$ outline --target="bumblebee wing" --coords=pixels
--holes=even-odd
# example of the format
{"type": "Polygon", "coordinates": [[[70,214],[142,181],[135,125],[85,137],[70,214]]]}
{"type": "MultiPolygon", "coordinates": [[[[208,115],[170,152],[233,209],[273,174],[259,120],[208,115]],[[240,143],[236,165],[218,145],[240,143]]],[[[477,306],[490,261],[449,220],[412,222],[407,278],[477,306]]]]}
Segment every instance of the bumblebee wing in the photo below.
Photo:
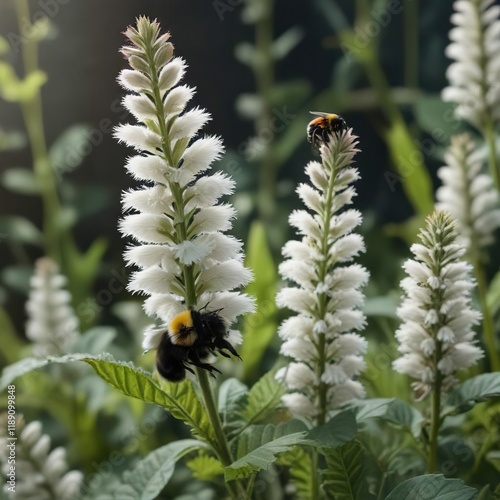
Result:
{"type": "Polygon", "coordinates": [[[329,113],[319,112],[311,111],[310,110],[310,114],[322,117],[327,117],[331,114],[329,113]]]}

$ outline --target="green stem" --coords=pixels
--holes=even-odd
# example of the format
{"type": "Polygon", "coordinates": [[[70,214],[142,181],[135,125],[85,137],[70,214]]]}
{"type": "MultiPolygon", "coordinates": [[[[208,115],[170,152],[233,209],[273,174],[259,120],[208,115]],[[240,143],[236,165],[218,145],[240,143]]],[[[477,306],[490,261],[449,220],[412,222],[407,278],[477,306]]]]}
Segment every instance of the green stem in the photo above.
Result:
{"type": "MultiPolygon", "coordinates": [[[[322,224],[324,232],[322,238],[320,253],[324,257],[319,267],[318,274],[318,281],[323,283],[328,273],[328,261],[327,257],[329,254],[331,244],[329,240],[329,234],[330,222],[332,215],[332,206],[333,202],[336,171],[335,164],[330,165],[325,165],[325,169],[329,172],[330,176],[328,188],[326,195],[322,224]]],[[[318,397],[319,413],[317,419],[317,424],[322,425],[326,422],[327,412],[327,393],[328,387],[326,383],[320,382],[318,389],[318,397]]],[[[326,339],[324,334],[319,334],[319,342],[317,346],[318,356],[318,361],[316,367],[316,374],[319,380],[325,371],[326,363],[326,339]]],[[[328,298],[326,294],[321,294],[319,298],[318,318],[322,319],[326,316],[328,298]]]]}
{"type": "Polygon", "coordinates": [[[498,163],[497,159],[495,137],[495,129],[493,121],[490,114],[485,115],[485,121],[483,133],[485,137],[486,142],[488,146],[489,156],[489,165],[492,177],[494,180],[495,186],[498,191],[500,191],[500,172],[498,163]]]}
{"type": "Polygon", "coordinates": [[[312,455],[312,461],[311,459],[312,467],[311,473],[312,477],[312,484],[311,499],[320,499],[321,497],[320,483],[318,475],[319,466],[319,456],[318,451],[315,449],[311,451],[312,455]]]}
{"type": "Polygon", "coordinates": [[[477,288],[481,306],[483,319],[483,332],[484,340],[490,364],[491,371],[500,371],[500,360],[496,344],[493,319],[487,298],[487,282],[483,266],[480,262],[478,257],[472,258],[477,284],[477,288]]]}
{"type": "Polygon", "coordinates": [[[438,441],[438,437],[441,420],[440,412],[441,410],[441,395],[442,377],[441,373],[437,367],[437,363],[441,358],[441,345],[438,343],[435,360],[436,367],[435,372],[435,383],[432,395],[432,406],[430,440],[428,462],[428,473],[432,474],[437,471],[437,461],[438,441]]]}
{"type": "MultiPolygon", "coordinates": [[[[40,186],[43,205],[43,229],[45,252],[57,262],[61,263],[61,254],[59,238],[59,232],[57,228],[57,217],[60,211],[60,204],[53,172],[49,161],[44,131],[43,113],[41,95],[39,89],[31,100],[21,102],[22,113],[30,143],[33,157],[34,172],[40,186]]],[[[22,52],[25,77],[38,70],[38,42],[32,37],[26,37],[22,47],[22,52]]],[[[29,5],[27,0],[16,0],[14,4],[16,9],[19,27],[21,35],[30,17],[29,5]]]]}
{"type": "MultiPolygon", "coordinates": [[[[207,371],[198,367],[194,367],[196,372],[206,409],[214,430],[217,443],[216,453],[222,465],[226,466],[230,465],[234,461],[224,432],[211,387],[207,371]]],[[[227,481],[226,486],[232,498],[237,499],[246,498],[245,490],[239,481],[227,481]]]]}
{"type": "MultiPolygon", "coordinates": [[[[258,138],[262,131],[269,130],[273,122],[271,96],[272,89],[274,84],[274,63],[271,49],[273,41],[273,7],[272,2],[262,2],[261,5],[264,11],[257,21],[255,27],[255,43],[259,61],[255,66],[254,73],[257,93],[263,102],[263,110],[255,122],[255,131],[258,138]]],[[[270,144],[266,142],[262,146],[261,159],[259,167],[259,178],[258,209],[263,221],[271,221],[275,215],[275,196],[278,166],[270,153],[270,144]]]]}

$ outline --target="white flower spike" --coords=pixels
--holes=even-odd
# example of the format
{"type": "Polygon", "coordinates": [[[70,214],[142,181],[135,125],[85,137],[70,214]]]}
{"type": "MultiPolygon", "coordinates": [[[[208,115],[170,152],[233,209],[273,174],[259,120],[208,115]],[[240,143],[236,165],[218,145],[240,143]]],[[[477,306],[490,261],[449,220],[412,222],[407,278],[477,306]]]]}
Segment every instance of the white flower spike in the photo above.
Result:
{"type": "MultiPolygon", "coordinates": [[[[121,85],[133,94],[125,96],[123,103],[139,124],[125,124],[116,128],[115,135],[119,140],[136,149],[138,154],[128,159],[126,169],[137,180],[144,183],[138,189],[123,193],[123,208],[126,213],[120,225],[121,232],[137,243],[125,251],[126,262],[139,268],[131,277],[128,290],[147,295],[144,306],[146,313],[161,323],[161,327],[148,329],[144,335],[143,347],[148,350],[157,348],[167,327],[176,316],[186,309],[217,313],[229,327],[239,316],[253,310],[253,300],[237,290],[251,281],[251,274],[243,265],[243,255],[240,242],[224,233],[231,228],[235,212],[233,206],[219,202],[221,197],[233,193],[233,180],[221,172],[209,175],[212,164],[223,155],[222,139],[212,136],[199,136],[200,131],[211,117],[204,109],[184,109],[196,91],[180,83],[188,65],[182,58],[174,57],[168,34],[160,35],[159,23],[140,17],[136,27],[129,27],[125,33],[132,45],[121,48],[132,69],[123,70],[118,79],[121,85]]],[[[227,337],[236,342],[241,340],[238,333],[227,330],[227,337]]]]}
{"type": "Polygon", "coordinates": [[[26,336],[33,344],[33,353],[36,357],[57,356],[68,352],[79,336],[78,320],[71,305],[71,294],[64,288],[67,280],[59,271],[57,264],[48,257],[44,257],[37,260],[34,274],[31,278],[31,289],[26,307],[28,318],[26,325],[26,336]]]}
{"type": "Polygon", "coordinates": [[[437,173],[444,185],[436,191],[437,202],[436,209],[449,212],[456,219],[460,242],[471,252],[474,248],[480,250],[494,242],[494,231],[500,227],[500,197],[493,184],[493,180],[489,174],[481,173],[482,162],[475,147],[474,143],[468,134],[451,137],[451,144],[445,155],[446,165],[440,168],[437,173]]]}
{"type": "Polygon", "coordinates": [[[465,248],[457,242],[456,224],[447,212],[437,211],[427,218],[426,228],[421,230],[419,237],[422,242],[412,245],[411,250],[415,258],[404,263],[404,268],[409,276],[400,282],[406,296],[397,312],[403,322],[396,334],[402,356],[394,361],[394,369],[416,380],[412,384],[417,400],[422,400],[436,387],[445,393],[457,383],[456,372],[473,366],[483,355],[483,351],[476,345],[475,334],[471,327],[480,323],[481,314],[471,307],[470,290],[475,286],[470,276],[471,266],[461,259],[465,252],[465,248]]]}
{"type": "Polygon", "coordinates": [[[290,392],[283,398],[283,402],[293,414],[323,423],[331,412],[347,401],[364,397],[364,388],[356,378],[365,368],[364,356],[367,348],[367,341],[357,333],[365,327],[365,317],[360,310],[364,297],[360,290],[367,282],[369,275],[366,269],[350,262],[365,249],[362,236],[352,232],[362,221],[361,213],[354,209],[341,210],[351,203],[356,193],[351,183],[359,178],[358,170],[351,165],[357,151],[357,138],[350,129],[331,135],[329,140],[321,141],[320,150],[322,162],[310,162],[305,168],[312,185],[300,184],[297,191],[308,210],[298,210],[291,214],[290,223],[303,237],[301,241],[289,241],[282,250],[286,259],[279,267],[281,276],[296,283],[298,287],[281,289],[277,297],[279,307],[286,307],[298,313],[282,323],[278,332],[283,340],[281,353],[296,360],[278,372],[277,378],[283,380],[290,392]]]}

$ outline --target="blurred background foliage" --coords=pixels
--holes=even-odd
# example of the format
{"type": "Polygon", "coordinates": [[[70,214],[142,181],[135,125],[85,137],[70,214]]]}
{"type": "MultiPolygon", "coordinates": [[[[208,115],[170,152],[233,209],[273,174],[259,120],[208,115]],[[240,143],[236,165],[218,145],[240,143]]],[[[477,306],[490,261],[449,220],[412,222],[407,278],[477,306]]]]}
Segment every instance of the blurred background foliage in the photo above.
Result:
{"type": "MultiPolygon", "coordinates": [[[[305,179],[304,166],[317,155],[305,138],[310,110],[340,113],[360,138],[361,152],[355,157],[362,177],[357,183],[356,205],[363,213],[367,252],[359,259],[371,272],[366,309],[370,347],[365,382],[370,396],[410,399],[408,380],[392,371],[401,264],[424,216],[432,210],[441,154],[451,135],[464,128],[452,115],[452,105],[441,102],[439,92],[444,87],[451,2],[424,0],[257,0],[171,1],[95,0],[0,0],[0,245],[1,273],[0,356],[4,365],[18,360],[29,351],[24,338],[25,306],[34,260],[43,255],[53,256],[66,276],[84,337],[80,352],[110,350],[118,357],[152,369],[152,357],[140,352],[141,329],[147,321],[125,289],[129,271],[124,268],[122,253],[126,244],[117,231],[121,192],[135,185],[122,166],[130,151],[112,138],[112,126],[130,119],[120,103],[123,93],[115,79],[125,63],[117,51],[124,41],[121,33],[141,14],[157,19],[171,33],[176,52],[190,64],[185,81],[198,89],[194,102],[214,115],[205,132],[223,136],[227,152],[220,166],[236,179],[237,191],[232,198],[239,214],[234,233],[245,242],[248,262],[257,278],[247,291],[257,297],[259,311],[244,322],[243,366],[227,365],[228,372],[238,370],[245,383],[252,383],[277,362],[279,346],[276,329],[285,312],[276,311],[273,298],[279,284],[276,269],[283,243],[294,236],[287,223],[288,214],[300,204],[294,188],[305,179]],[[107,334],[89,328],[99,324],[107,334]]],[[[74,464],[90,473],[115,449],[123,450],[128,461],[168,441],[189,435],[183,426],[160,412],[112,392],[93,376],[68,375],[58,382],[49,371],[22,380],[18,386],[28,394],[17,402],[29,417],[45,420],[56,443],[71,438],[74,464]],[[33,397],[38,391],[47,391],[64,385],[57,402],[33,397]],[[157,419],[154,432],[141,432],[140,424],[147,417],[157,419]],[[100,429],[100,440],[88,441],[95,429],[100,429]],[[66,421],[63,429],[57,427],[55,419],[66,421]]],[[[498,243],[488,270],[490,279],[498,268],[498,243]]],[[[168,488],[175,489],[181,473],[168,488]]],[[[478,415],[471,425],[482,426],[478,415]]]]}

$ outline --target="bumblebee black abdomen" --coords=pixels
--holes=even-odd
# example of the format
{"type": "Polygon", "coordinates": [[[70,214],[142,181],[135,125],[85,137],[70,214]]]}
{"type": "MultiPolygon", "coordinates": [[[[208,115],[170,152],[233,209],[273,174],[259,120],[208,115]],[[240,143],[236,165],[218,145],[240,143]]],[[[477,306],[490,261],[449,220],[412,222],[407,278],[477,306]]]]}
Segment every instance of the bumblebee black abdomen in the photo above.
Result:
{"type": "Polygon", "coordinates": [[[339,136],[342,132],[348,128],[346,122],[340,115],[316,112],[312,112],[310,113],[316,115],[319,117],[312,120],[307,127],[307,135],[308,141],[318,147],[322,144],[327,144],[333,136],[339,136]]]}
{"type": "Polygon", "coordinates": [[[238,353],[226,338],[228,334],[226,324],[223,318],[215,311],[201,313],[193,310],[185,310],[174,317],[170,322],[168,328],[164,331],[157,350],[156,363],[157,370],[160,375],[168,380],[175,382],[183,380],[186,374],[186,370],[193,372],[190,365],[205,369],[212,375],[220,370],[206,362],[210,355],[219,353],[226,357],[230,357],[226,350],[232,355],[239,358],[238,353]]]}

